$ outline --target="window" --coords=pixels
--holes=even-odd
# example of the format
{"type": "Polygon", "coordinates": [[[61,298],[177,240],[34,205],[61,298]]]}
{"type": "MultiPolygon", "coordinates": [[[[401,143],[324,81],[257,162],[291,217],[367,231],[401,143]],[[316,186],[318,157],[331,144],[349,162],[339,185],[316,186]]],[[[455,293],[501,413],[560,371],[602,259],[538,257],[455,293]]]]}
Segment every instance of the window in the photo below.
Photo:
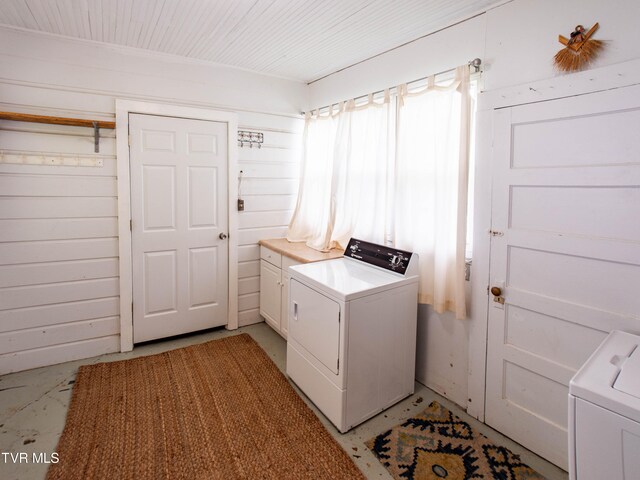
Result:
{"type": "Polygon", "coordinates": [[[305,134],[305,155],[298,201],[287,237],[293,241],[304,241],[313,248],[326,250],[339,245],[344,247],[351,236],[379,243],[389,243],[420,255],[420,302],[433,304],[435,311],[453,310],[460,319],[466,315],[464,289],[465,255],[470,254],[471,236],[466,229],[473,224],[466,211],[472,206],[470,182],[473,164],[472,142],[476,83],[470,81],[468,66],[457,68],[453,80],[437,83],[434,77],[428,78],[426,86],[410,89],[405,85],[398,86],[395,94],[385,91],[382,99],[376,101],[371,94],[360,106],[352,100],[341,104],[324,116],[317,114],[307,116],[305,134]]]}

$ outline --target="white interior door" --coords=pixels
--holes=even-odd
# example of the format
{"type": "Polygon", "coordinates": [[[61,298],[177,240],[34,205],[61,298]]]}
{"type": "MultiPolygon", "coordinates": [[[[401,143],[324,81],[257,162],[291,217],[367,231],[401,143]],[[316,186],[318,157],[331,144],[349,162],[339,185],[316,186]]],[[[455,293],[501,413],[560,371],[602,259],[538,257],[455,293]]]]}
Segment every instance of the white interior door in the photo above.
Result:
{"type": "Polygon", "coordinates": [[[134,343],[223,325],[227,323],[228,297],[228,242],[226,238],[228,222],[227,201],[227,127],[225,123],[159,116],[130,114],[130,153],[131,187],[134,343]]]}
{"type": "Polygon", "coordinates": [[[611,329],[640,332],[640,85],[614,90],[494,111],[494,133],[491,259],[490,264],[491,287],[501,287],[502,295],[489,295],[489,312],[485,418],[487,423],[559,466],[567,469],[567,397],[569,380],[611,329]]]}

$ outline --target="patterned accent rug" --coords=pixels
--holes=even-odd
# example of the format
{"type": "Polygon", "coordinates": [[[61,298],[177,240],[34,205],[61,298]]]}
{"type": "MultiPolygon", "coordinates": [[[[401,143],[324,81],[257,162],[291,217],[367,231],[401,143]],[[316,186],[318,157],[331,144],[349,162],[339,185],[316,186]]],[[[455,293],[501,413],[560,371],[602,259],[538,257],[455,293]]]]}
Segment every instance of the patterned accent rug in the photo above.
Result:
{"type": "Polygon", "coordinates": [[[47,480],[231,480],[336,479],[365,480],[361,472],[258,344],[246,333],[149,356],[79,367],[64,431],[58,445],[59,463],[50,465],[47,480]]]}
{"type": "Polygon", "coordinates": [[[522,462],[519,456],[504,447],[493,444],[484,436],[438,403],[433,401],[422,413],[366,442],[368,446],[396,480],[437,480],[441,479],[456,480],[479,479],[519,480],[545,480],[542,476],[522,462]]]}

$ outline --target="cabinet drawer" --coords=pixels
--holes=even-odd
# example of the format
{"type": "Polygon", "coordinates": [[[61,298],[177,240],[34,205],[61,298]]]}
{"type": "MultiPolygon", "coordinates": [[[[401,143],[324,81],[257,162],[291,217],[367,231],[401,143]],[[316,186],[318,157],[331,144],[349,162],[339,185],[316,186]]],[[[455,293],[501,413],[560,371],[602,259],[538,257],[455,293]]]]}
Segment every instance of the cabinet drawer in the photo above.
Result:
{"type": "Polygon", "coordinates": [[[282,258],[282,265],[281,267],[283,271],[283,274],[286,273],[288,274],[288,270],[289,266],[298,265],[302,262],[300,262],[295,260],[289,257],[283,255],[282,258]]]}
{"type": "Polygon", "coordinates": [[[282,255],[266,247],[262,246],[260,248],[260,255],[262,259],[266,261],[279,268],[281,268],[282,262],[282,255]]]}

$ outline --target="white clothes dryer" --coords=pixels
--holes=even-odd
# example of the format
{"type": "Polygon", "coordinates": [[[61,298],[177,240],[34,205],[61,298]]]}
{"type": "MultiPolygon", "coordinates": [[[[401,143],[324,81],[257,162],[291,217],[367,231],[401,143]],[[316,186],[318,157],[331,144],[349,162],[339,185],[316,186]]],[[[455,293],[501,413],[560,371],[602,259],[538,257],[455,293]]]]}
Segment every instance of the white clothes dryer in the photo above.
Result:
{"type": "Polygon", "coordinates": [[[288,303],[289,325],[287,349],[287,374],[336,427],[343,433],[413,393],[414,389],[417,317],[418,271],[418,258],[416,254],[351,238],[342,258],[289,267],[291,276],[288,303]]]}
{"type": "Polygon", "coordinates": [[[570,381],[569,398],[569,471],[571,480],[640,480],[640,336],[613,330],[570,381]]]}

